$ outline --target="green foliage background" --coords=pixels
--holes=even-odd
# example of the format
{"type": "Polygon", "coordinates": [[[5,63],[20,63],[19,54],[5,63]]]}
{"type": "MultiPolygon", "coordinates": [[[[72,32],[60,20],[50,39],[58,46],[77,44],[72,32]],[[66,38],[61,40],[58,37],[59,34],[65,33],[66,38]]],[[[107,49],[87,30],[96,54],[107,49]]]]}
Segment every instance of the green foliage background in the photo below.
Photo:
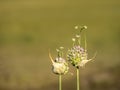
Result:
{"type": "MultiPolygon", "coordinates": [[[[72,46],[71,38],[78,32],[74,28],[75,25],[87,25],[88,27],[87,31],[87,35],[89,58],[93,56],[96,51],[98,52],[95,60],[87,65],[85,69],[81,69],[81,88],[88,90],[119,90],[119,84],[120,82],[118,77],[120,74],[119,65],[120,67],[120,55],[119,57],[120,49],[120,1],[118,0],[0,0],[0,86],[1,90],[7,89],[10,90],[18,90],[18,88],[22,90],[36,89],[45,90],[56,90],[57,86],[57,76],[51,73],[51,63],[48,56],[48,52],[49,48],[54,58],[56,55],[55,49],[60,46],[64,46],[66,50],[72,46]]],[[[64,88],[71,90],[75,90],[75,83],[72,81],[75,81],[75,69],[72,67],[71,71],[73,75],[68,74],[64,76],[64,88]]]]}

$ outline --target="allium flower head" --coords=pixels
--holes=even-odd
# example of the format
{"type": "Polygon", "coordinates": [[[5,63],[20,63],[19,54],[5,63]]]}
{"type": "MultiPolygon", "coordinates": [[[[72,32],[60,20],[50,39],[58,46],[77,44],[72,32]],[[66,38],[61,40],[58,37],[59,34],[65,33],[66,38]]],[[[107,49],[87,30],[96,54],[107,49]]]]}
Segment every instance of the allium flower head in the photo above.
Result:
{"type": "Polygon", "coordinates": [[[69,50],[68,51],[67,57],[69,62],[70,60],[70,63],[74,66],[78,68],[79,67],[80,67],[84,66],[87,62],[86,63],[84,62],[85,60],[90,61],[88,60],[87,59],[87,53],[82,47],[78,45],[79,46],[74,46],[69,50]]]}
{"type": "MultiPolygon", "coordinates": [[[[67,63],[65,59],[61,57],[63,56],[61,56],[62,54],[61,50],[59,50],[57,49],[58,54],[58,58],[57,56],[55,60],[53,60],[50,53],[49,52],[49,56],[52,62],[52,69],[53,73],[57,74],[58,75],[62,75],[67,73],[69,68],[67,63]]],[[[62,49],[64,48],[59,48],[62,49]]]]}
{"type": "Polygon", "coordinates": [[[85,64],[93,59],[92,57],[92,59],[88,59],[88,54],[86,48],[86,37],[85,40],[85,50],[82,46],[81,48],[81,39],[80,35],[82,30],[87,29],[87,26],[84,26],[80,28],[80,34],[78,34],[77,33],[76,38],[78,40],[74,41],[73,46],[72,48],[68,50],[67,57],[68,61],[74,66],[77,68],[85,66],[85,64]]]}

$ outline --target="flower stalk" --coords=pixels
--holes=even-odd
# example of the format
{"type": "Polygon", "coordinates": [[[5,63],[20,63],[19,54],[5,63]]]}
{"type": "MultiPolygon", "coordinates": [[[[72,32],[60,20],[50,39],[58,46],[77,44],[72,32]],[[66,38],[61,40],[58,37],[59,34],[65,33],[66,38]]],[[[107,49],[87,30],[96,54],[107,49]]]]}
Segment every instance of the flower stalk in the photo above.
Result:
{"type": "Polygon", "coordinates": [[[62,75],[59,75],[59,90],[62,90],[62,75]]]}
{"type": "Polygon", "coordinates": [[[54,74],[58,75],[58,76],[59,90],[62,90],[62,75],[66,74],[67,73],[69,68],[67,63],[63,57],[62,59],[63,55],[63,51],[62,53],[63,47],[60,47],[60,49],[56,49],[57,53],[58,53],[56,58],[55,59],[54,61],[49,51],[49,57],[52,63],[52,70],[54,74]]]}
{"type": "Polygon", "coordinates": [[[79,74],[79,68],[75,69],[77,70],[77,90],[80,90],[80,85],[79,74]]]}
{"type": "Polygon", "coordinates": [[[82,47],[81,42],[81,38],[82,34],[81,36],[82,31],[84,31],[85,30],[86,32],[87,26],[79,26],[81,27],[77,26],[76,25],[75,29],[79,29],[79,35],[78,33],[74,39],[72,39],[73,43],[73,47],[72,48],[68,50],[67,57],[68,60],[76,69],[77,85],[77,90],[80,90],[80,82],[79,78],[80,80],[79,72],[80,74],[79,70],[80,68],[85,66],[86,63],[92,60],[95,56],[91,59],[88,59],[87,46],[86,34],[84,37],[84,48],[82,47]]]}

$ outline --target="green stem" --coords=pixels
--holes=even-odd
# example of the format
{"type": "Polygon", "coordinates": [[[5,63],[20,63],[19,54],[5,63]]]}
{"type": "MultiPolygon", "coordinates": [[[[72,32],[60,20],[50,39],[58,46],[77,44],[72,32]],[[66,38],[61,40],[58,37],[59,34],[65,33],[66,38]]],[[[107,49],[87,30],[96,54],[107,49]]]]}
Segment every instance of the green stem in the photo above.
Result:
{"type": "Polygon", "coordinates": [[[81,45],[81,35],[78,40],[78,44],[81,45]]]}
{"type": "Polygon", "coordinates": [[[77,68],[77,90],[80,90],[80,86],[79,75],[79,68],[77,68]]]}
{"type": "Polygon", "coordinates": [[[62,90],[62,75],[59,75],[59,90],[62,90]]]}
{"type": "Polygon", "coordinates": [[[87,49],[87,44],[86,33],[85,36],[85,52],[87,49]]]}

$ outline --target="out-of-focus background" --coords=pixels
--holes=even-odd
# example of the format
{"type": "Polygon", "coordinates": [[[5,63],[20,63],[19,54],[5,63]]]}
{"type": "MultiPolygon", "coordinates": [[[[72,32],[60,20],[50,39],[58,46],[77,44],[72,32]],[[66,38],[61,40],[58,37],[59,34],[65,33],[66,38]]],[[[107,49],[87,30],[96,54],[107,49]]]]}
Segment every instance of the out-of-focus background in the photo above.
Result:
{"type": "MultiPolygon", "coordinates": [[[[88,25],[87,34],[87,38],[89,58],[91,58],[97,50],[97,55],[94,61],[88,63],[85,68],[80,69],[80,74],[81,90],[120,90],[120,30],[120,0],[0,0],[0,90],[57,90],[58,86],[58,76],[53,74],[51,70],[51,63],[48,56],[48,50],[50,49],[53,57],[57,56],[56,55],[56,49],[60,46],[65,47],[65,51],[72,46],[71,38],[78,32],[74,28],[75,25],[88,25]]],[[[63,88],[67,90],[76,90],[76,77],[75,68],[71,66],[70,72],[63,77],[63,88]],[[73,75],[69,74],[73,72],[73,75]]]]}

